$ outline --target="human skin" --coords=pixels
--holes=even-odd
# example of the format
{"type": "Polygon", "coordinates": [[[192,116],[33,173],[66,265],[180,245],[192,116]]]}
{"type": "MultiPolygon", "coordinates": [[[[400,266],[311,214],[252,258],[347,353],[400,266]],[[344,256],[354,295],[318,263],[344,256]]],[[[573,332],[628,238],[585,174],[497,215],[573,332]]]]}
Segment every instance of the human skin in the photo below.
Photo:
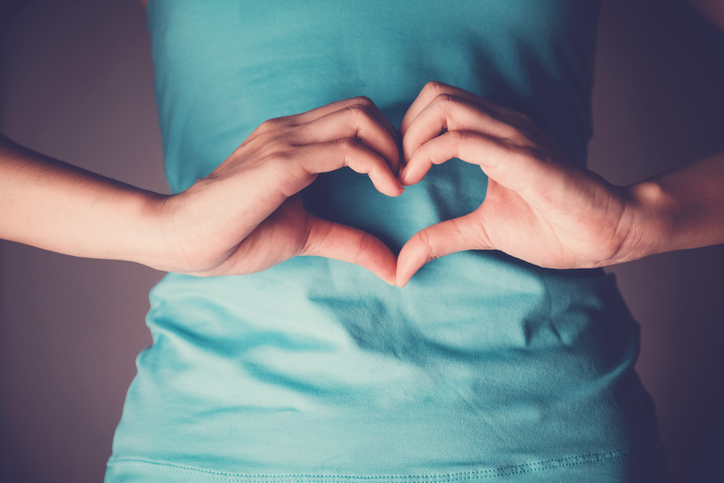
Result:
{"type": "Polygon", "coordinates": [[[485,200],[478,209],[465,216],[445,221],[422,230],[409,240],[398,255],[397,284],[403,287],[419,268],[433,259],[462,250],[499,250],[542,267],[560,269],[601,267],[633,260],[657,253],[724,243],[724,153],[626,187],[612,185],[592,171],[575,166],[559,148],[525,115],[493,104],[478,96],[446,84],[432,82],[427,84],[405,115],[401,124],[405,165],[399,176],[404,185],[415,184],[423,178],[433,164],[441,164],[454,157],[479,165],[489,178],[485,200]]]}
{"type": "Polygon", "coordinates": [[[368,98],[354,98],[333,103],[301,114],[270,120],[262,124],[213,172],[179,194],[168,196],[141,190],[79,169],[25,149],[4,138],[0,138],[0,238],[6,239],[74,256],[135,261],[157,269],[203,276],[243,274],[261,271],[296,255],[315,255],[356,263],[368,269],[390,284],[395,282],[396,258],[384,244],[365,232],[317,218],[304,210],[298,192],[313,182],[318,173],[332,171],[347,166],[360,173],[366,173],[379,191],[390,196],[398,196],[405,190],[396,178],[399,160],[397,132],[368,98]]]}
{"type": "MultiPolygon", "coordinates": [[[[305,211],[296,193],[313,181],[317,173],[347,167],[368,174],[380,192],[396,197],[404,191],[397,179],[399,135],[369,99],[355,98],[264,123],[216,170],[179,195],[167,196],[141,190],[29,151],[0,136],[0,237],[69,255],[134,261],[158,269],[204,276],[240,274],[261,271],[296,255],[316,255],[356,263],[370,270],[389,283],[404,286],[420,267],[436,257],[467,249],[497,249],[541,266],[564,269],[606,266],[667,251],[724,243],[724,153],[627,187],[614,186],[592,172],[573,166],[559,149],[526,117],[454,87],[432,82],[425,87],[408,111],[400,127],[405,165],[398,178],[405,184],[414,184],[423,178],[430,166],[454,157],[479,165],[490,178],[485,202],[470,215],[429,227],[411,238],[396,258],[382,242],[362,231],[318,219],[305,211]]],[[[723,25],[721,2],[704,0],[691,0],[714,24],[723,25]]]]}

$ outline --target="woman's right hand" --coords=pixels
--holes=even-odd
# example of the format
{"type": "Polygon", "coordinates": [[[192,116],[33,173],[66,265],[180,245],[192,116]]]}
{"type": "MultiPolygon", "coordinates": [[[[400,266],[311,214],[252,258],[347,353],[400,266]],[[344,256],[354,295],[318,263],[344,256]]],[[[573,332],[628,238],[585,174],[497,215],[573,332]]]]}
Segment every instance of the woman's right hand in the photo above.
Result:
{"type": "Polygon", "coordinates": [[[395,284],[396,258],[383,243],[371,235],[360,230],[317,218],[305,210],[298,193],[313,182],[318,173],[329,172],[347,166],[359,173],[368,174],[378,191],[389,196],[398,196],[405,190],[396,178],[399,166],[398,133],[368,98],[353,98],[333,103],[301,114],[269,120],[263,123],[214,171],[183,192],[167,198],[162,207],[168,264],[157,268],[201,276],[246,274],[264,270],[297,255],[315,255],[355,263],[368,269],[390,284],[395,284]]]}

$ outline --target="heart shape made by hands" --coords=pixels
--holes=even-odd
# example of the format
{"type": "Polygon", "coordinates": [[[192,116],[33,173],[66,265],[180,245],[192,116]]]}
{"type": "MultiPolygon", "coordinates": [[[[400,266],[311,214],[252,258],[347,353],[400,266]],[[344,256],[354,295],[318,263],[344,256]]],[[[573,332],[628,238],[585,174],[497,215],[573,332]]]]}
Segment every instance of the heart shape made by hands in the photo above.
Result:
{"type": "Polygon", "coordinates": [[[264,121],[216,170],[183,192],[161,201],[166,223],[160,231],[173,235],[165,266],[157,268],[199,275],[229,275],[259,272],[297,255],[314,255],[355,263],[368,269],[390,284],[404,286],[419,268],[431,260],[457,251],[495,249],[540,266],[554,268],[588,268],[621,262],[637,252],[629,237],[637,211],[628,189],[614,186],[595,174],[575,165],[535,123],[524,114],[492,103],[472,93],[441,83],[428,83],[406,112],[398,132],[367,97],[342,100],[296,115],[264,121]],[[299,193],[321,174],[345,167],[368,175],[378,192],[399,197],[407,186],[421,181],[433,165],[455,158],[479,166],[488,177],[485,201],[471,213],[426,227],[409,238],[396,258],[384,243],[364,231],[314,216],[304,208],[299,193]]]}

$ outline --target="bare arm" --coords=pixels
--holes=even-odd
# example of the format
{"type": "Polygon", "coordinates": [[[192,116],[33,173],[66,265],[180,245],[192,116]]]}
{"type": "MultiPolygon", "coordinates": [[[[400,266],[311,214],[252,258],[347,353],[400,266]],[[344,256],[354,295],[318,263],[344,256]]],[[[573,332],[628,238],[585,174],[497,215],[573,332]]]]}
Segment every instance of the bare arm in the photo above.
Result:
{"type": "MultiPolygon", "coordinates": [[[[724,243],[724,151],[707,158],[672,171],[658,175],[648,180],[629,187],[633,215],[632,236],[628,243],[629,259],[635,259],[653,253],[724,243]]],[[[710,22],[724,32],[724,3],[720,0],[683,0],[710,22]]]]}
{"type": "Polygon", "coordinates": [[[165,197],[106,178],[28,150],[0,135],[0,238],[6,239],[65,254],[93,258],[130,260],[159,269],[164,259],[161,228],[161,210],[165,197]]]}
{"type": "Polygon", "coordinates": [[[615,186],[591,171],[575,167],[561,150],[526,116],[494,104],[474,94],[452,86],[434,82],[427,85],[406,113],[401,126],[405,165],[399,177],[404,184],[418,183],[433,165],[455,158],[480,166],[489,177],[485,201],[472,213],[425,228],[410,239],[398,255],[397,284],[403,287],[421,266],[433,259],[455,252],[472,249],[499,250],[539,266],[560,269],[600,267],[633,260],[657,253],[724,243],[724,152],[700,161],[627,187],[615,186]]]}
{"type": "MultiPolygon", "coordinates": [[[[527,118],[455,87],[431,82],[422,91],[403,119],[401,128],[406,166],[400,176],[404,184],[415,184],[423,178],[431,166],[455,157],[480,166],[489,177],[486,199],[478,209],[468,215],[428,227],[412,237],[402,249],[398,260],[397,283],[403,286],[421,266],[435,258],[467,249],[497,249],[540,266],[560,269],[600,267],[633,260],[657,253],[724,243],[724,152],[627,187],[614,186],[591,171],[573,168],[562,152],[527,118]]],[[[724,30],[724,2],[720,0],[687,0],[714,25],[724,30]]]]}
{"type": "Polygon", "coordinates": [[[28,150],[0,135],[0,238],[75,256],[135,261],[157,269],[200,275],[228,275],[258,272],[297,255],[314,255],[351,262],[369,269],[389,283],[394,283],[396,258],[382,242],[362,231],[316,218],[303,208],[298,192],[313,181],[318,173],[332,171],[346,166],[369,177],[380,192],[392,196],[400,195],[404,190],[395,176],[398,160],[397,133],[368,98],[354,98],[326,105],[305,113],[267,121],[260,126],[212,173],[181,193],[167,196],[145,191],[86,171],[28,150]]]}
{"type": "Polygon", "coordinates": [[[634,260],[648,255],[682,249],[694,248],[724,243],[724,151],[710,157],[669,172],[664,173],[647,180],[628,187],[629,199],[627,207],[629,234],[620,252],[621,261],[634,260]]]}

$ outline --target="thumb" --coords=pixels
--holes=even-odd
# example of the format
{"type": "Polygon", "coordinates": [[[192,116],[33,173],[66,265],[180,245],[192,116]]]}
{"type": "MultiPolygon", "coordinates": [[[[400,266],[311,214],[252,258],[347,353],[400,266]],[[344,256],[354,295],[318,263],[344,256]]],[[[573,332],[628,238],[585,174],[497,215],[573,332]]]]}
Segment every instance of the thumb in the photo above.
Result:
{"type": "Polygon", "coordinates": [[[435,259],[452,253],[474,249],[488,249],[492,248],[480,218],[480,212],[473,212],[465,216],[441,222],[423,229],[414,235],[403,247],[398,258],[396,278],[396,284],[403,288],[415,273],[425,264],[435,259]]]}
{"type": "Polygon", "coordinates": [[[307,240],[300,255],[317,256],[339,260],[359,265],[369,270],[390,285],[395,285],[396,266],[397,260],[388,247],[377,238],[364,231],[318,218],[312,215],[308,215],[307,224],[308,233],[307,240]]]}

